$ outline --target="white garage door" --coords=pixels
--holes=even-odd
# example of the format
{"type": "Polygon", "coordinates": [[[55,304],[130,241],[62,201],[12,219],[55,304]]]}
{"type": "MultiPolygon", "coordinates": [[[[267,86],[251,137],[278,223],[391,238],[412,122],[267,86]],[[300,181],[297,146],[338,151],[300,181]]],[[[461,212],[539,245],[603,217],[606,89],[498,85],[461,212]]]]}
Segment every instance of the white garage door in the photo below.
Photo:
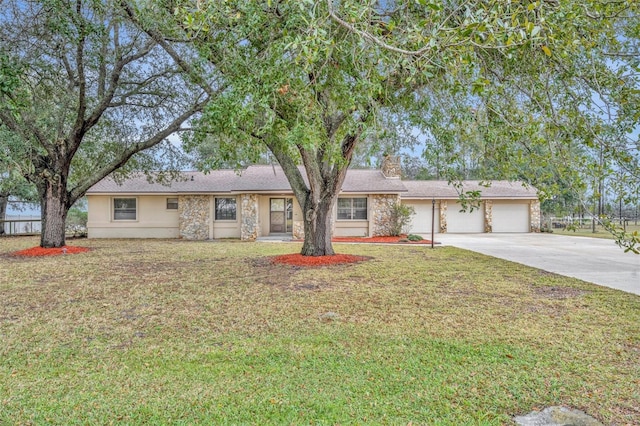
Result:
{"type": "Polygon", "coordinates": [[[530,232],[529,213],[529,203],[493,203],[492,210],[492,232],[497,233],[507,233],[511,232],[516,233],[523,233],[530,232]]]}
{"type": "MultiPolygon", "coordinates": [[[[410,232],[416,234],[431,234],[432,218],[432,200],[426,201],[418,201],[404,202],[402,203],[415,208],[415,215],[413,216],[411,221],[410,232]]],[[[439,204],[436,202],[435,210],[434,233],[439,233],[439,204]]]]}
{"type": "Polygon", "coordinates": [[[447,209],[447,232],[452,233],[484,233],[484,203],[480,204],[480,208],[475,208],[471,213],[468,207],[466,212],[460,212],[462,206],[458,203],[449,202],[447,209]]]}

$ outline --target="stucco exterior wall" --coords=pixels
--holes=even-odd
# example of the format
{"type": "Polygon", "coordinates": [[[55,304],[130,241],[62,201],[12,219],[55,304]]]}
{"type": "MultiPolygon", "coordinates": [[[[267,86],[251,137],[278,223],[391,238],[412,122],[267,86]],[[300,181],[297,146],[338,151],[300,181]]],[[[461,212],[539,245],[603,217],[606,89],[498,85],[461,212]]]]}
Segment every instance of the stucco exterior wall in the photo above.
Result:
{"type": "Polygon", "coordinates": [[[369,236],[369,221],[365,220],[334,220],[334,228],[333,235],[337,237],[364,236],[369,236]]]}
{"type": "Polygon", "coordinates": [[[176,198],[175,196],[149,195],[119,195],[115,196],[103,195],[88,195],[88,218],[87,229],[89,238],[179,238],[179,227],[178,210],[166,209],[166,198],[176,198]],[[135,198],[137,202],[136,220],[113,220],[113,198],[135,198]]]}
{"type": "MultiPolygon", "coordinates": [[[[243,194],[236,196],[237,208],[237,216],[235,221],[228,220],[220,221],[215,220],[215,195],[141,195],[120,194],[116,195],[88,195],[88,237],[93,238],[182,238],[199,240],[213,238],[239,238],[251,240],[264,235],[270,235],[270,198],[293,198],[293,238],[303,239],[304,235],[302,210],[293,195],[267,194],[243,194]],[[114,220],[113,198],[133,198],[137,199],[135,220],[114,220]],[[167,198],[178,198],[178,209],[167,209],[167,198]]],[[[337,205],[333,210],[333,235],[338,236],[370,236],[383,234],[379,224],[387,218],[393,203],[400,201],[399,195],[391,194],[372,194],[367,196],[368,201],[368,220],[337,220],[337,205]]],[[[528,215],[518,215],[530,221],[530,232],[540,232],[541,214],[539,200],[484,200],[484,232],[499,232],[503,228],[505,213],[501,206],[518,204],[523,207],[528,206],[528,215]]],[[[435,231],[444,233],[448,231],[448,207],[456,208],[456,203],[451,200],[439,200],[436,210],[435,231]]],[[[412,200],[405,203],[423,205],[431,208],[431,200],[412,200]]],[[[345,197],[362,197],[362,194],[340,194],[345,197]]],[[[228,199],[229,194],[219,195],[228,199]]],[[[518,230],[509,232],[527,232],[518,230]]]]}

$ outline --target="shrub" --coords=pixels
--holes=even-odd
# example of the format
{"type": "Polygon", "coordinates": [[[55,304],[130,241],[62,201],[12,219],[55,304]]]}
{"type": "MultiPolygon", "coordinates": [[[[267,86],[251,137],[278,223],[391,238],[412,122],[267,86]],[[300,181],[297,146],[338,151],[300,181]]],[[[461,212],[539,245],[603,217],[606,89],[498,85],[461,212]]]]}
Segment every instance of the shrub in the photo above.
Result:
{"type": "Polygon", "coordinates": [[[424,239],[421,236],[413,234],[409,234],[407,237],[407,240],[412,241],[421,241],[424,239]]]}
{"type": "Polygon", "coordinates": [[[415,210],[413,207],[402,204],[400,202],[393,204],[389,215],[382,227],[386,235],[393,236],[399,236],[408,233],[408,228],[411,222],[411,218],[415,214],[415,210]]]}
{"type": "Polygon", "coordinates": [[[73,237],[79,237],[86,236],[87,230],[88,213],[87,212],[75,207],[72,207],[67,214],[66,227],[66,232],[73,234],[73,237]]]}

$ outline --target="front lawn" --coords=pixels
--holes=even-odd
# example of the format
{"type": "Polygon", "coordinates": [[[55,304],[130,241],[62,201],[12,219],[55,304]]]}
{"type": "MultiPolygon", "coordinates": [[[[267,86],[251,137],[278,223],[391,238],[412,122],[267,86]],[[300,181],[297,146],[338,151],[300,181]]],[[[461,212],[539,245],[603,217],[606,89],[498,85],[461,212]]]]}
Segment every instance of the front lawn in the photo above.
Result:
{"type": "Polygon", "coordinates": [[[80,240],[68,242],[92,248],[88,253],[32,258],[14,257],[7,254],[37,244],[34,238],[0,238],[0,424],[390,424],[489,425],[510,424],[512,416],[550,405],[565,405],[584,410],[606,424],[640,424],[640,297],[450,247],[334,244],[338,252],[371,257],[361,263],[315,268],[270,264],[268,256],[298,252],[299,243],[190,242],[177,240],[80,240]]]}

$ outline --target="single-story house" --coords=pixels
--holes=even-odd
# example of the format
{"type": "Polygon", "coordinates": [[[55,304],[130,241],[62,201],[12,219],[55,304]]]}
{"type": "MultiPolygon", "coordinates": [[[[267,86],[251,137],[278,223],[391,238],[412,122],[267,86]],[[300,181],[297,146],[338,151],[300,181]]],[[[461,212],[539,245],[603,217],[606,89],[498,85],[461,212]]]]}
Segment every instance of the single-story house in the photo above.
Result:
{"type": "MultiPolygon", "coordinates": [[[[239,238],[243,240],[253,240],[261,236],[290,235],[295,238],[303,238],[303,216],[302,211],[281,168],[277,166],[254,165],[238,173],[232,170],[217,170],[206,174],[199,172],[183,172],[183,178],[166,185],[148,182],[145,176],[133,177],[119,183],[110,178],[104,179],[88,191],[88,237],[93,238],[173,238],[196,239],[239,238]]],[[[398,202],[412,206],[416,213],[412,218],[411,233],[430,234],[432,223],[432,211],[435,211],[434,224],[435,233],[538,232],[540,228],[540,205],[535,189],[518,182],[493,181],[490,187],[481,186],[478,182],[464,181],[464,191],[481,190],[480,206],[471,212],[461,212],[458,191],[445,181],[401,181],[398,164],[388,160],[380,170],[349,169],[334,211],[334,236],[372,236],[384,234],[382,224],[389,215],[391,205],[398,202]]]]}

